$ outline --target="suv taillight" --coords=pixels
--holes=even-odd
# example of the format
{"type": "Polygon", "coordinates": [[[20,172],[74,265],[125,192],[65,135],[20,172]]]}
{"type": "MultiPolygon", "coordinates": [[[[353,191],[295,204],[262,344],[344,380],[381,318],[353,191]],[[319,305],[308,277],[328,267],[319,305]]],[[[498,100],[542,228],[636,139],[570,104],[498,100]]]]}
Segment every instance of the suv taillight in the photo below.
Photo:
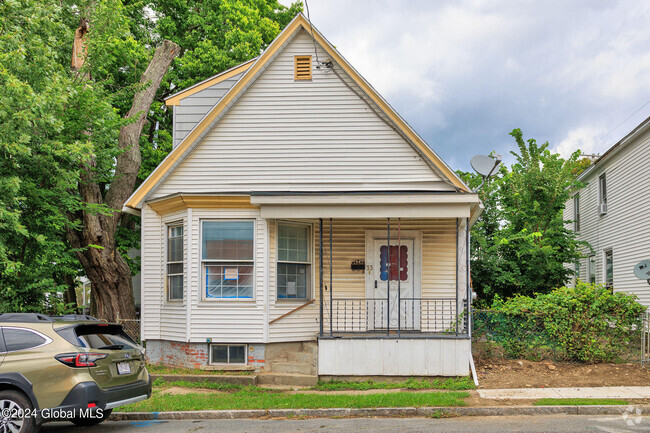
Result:
{"type": "Polygon", "coordinates": [[[98,353],[68,353],[64,354],[60,354],[55,356],[58,361],[70,367],[78,368],[81,367],[95,367],[96,365],[95,361],[105,358],[109,355],[106,354],[98,353]]]}

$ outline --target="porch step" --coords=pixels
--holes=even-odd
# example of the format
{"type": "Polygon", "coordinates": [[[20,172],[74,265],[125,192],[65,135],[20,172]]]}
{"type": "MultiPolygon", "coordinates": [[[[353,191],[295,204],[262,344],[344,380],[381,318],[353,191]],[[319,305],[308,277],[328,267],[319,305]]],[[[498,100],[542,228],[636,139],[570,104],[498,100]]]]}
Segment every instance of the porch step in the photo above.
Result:
{"type": "Polygon", "coordinates": [[[318,381],[318,376],[307,374],[283,373],[262,373],[257,376],[257,383],[261,385],[278,385],[301,386],[315,386],[318,381]]]}
{"type": "Polygon", "coordinates": [[[273,361],[271,367],[271,371],[275,373],[290,373],[308,375],[317,375],[317,368],[313,365],[300,362],[282,361],[273,361]]]}

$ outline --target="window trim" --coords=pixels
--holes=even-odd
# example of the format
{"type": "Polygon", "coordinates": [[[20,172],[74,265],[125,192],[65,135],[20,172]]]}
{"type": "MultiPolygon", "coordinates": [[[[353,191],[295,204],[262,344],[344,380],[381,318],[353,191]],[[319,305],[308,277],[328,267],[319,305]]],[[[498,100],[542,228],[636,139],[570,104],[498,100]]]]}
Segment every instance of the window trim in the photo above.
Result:
{"type": "Polygon", "coordinates": [[[255,303],[257,291],[257,238],[258,232],[257,223],[257,219],[253,218],[199,218],[199,274],[201,293],[200,300],[207,302],[236,302],[255,303]],[[245,260],[219,260],[203,259],[203,223],[212,221],[215,222],[252,222],[253,226],[253,258],[251,261],[253,269],[252,273],[253,277],[252,282],[252,296],[249,298],[228,298],[208,297],[205,276],[205,265],[211,263],[215,264],[226,263],[235,263],[250,262],[245,260]]]}
{"type": "Polygon", "coordinates": [[[614,280],[613,257],[613,250],[612,248],[608,248],[604,250],[603,261],[603,282],[606,287],[608,287],[613,288],[614,284],[614,280]],[[611,285],[608,283],[607,278],[607,260],[608,254],[611,255],[612,265],[612,278],[611,285]]]}
{"type": "Polygon", "coordinates": [[[4,339],[4,330],[9,329],[27,331],[37,335],[45,340],[45,342],[39,345],[23,349],[15,350],[8,350],[5,340],[5,351],[0,353],[10,353],[19,352],[36,349],[52,343],[52,339],[46,335],[38,331],[29,328],[25,328],[12,326],[1,326],[3,339],[4,339]]]}
{"type": "Polygon", "coordinates": [[[242,343],[241,344],[237,343],[210,343],[208,348],[209,356],[208,363],[209,365],[230,366],[241,366],[248,365],[248,355],[247,357],[248,349],[248,344],[242,343]],[[227,353],[228,355],[228,362],[224,363],[213,362],[213,352],[212,348],[215,346],[224,346],[228,347],[227,353]],[[233,363],[229,362],[230,360],[230,350],[229,350],[231,346],[244,346],[244,363],[233,363]]]}
{"type": "Polygon", "coordinates": [[[278,220],[275,226],[275,298],[276,302],[286,303],[297,302],[302,303],[314,299],[314,259],[315,255],[314,246],[314,223],[286,220],[278,220]],[[296,261],[283,261],[279,260],[279,229],[281,225],[289,225],[307,227],[309,231],[307,238],[308,242],[307,251],[309,255],[308,261],[304,262],[296,261]],[[304,264],[308,266],[308,286],[304,298],[300,297],[290,298],[283,298],[279,297],[278,278],[278,266],[280,263],[291,264],[304,264]]]}
{"type": "Polygon", "coordinates": [[[578,193],[573,196],[573,228],[575,233],[580,233],[580,194],[578,193]]]}
{"type": "Polygon", "coordinates": [[[185,234],[185,227],[184,220],[176,220],[176,221],[165,223],[166,228],[165,249],[164,255],[165,259],[165,281],[166,301],[175,303],[184,301],[186,290],[186,281],[185,274],[186,268],[185,261],[186,257],[185,252],[186,243],[185,234]],[[171,228],[181,227],[182,229],[183,261],[169,261],[169,246],[170,234],[171,228]],[[172,298],[169,281],[169,277],[174,276],[179,276],[179,275],[183,277],[183,282],[182,286],[183,292],[183,296],[179,298],[172,298]],[[168,266],[171,264],[179,264],[179,263],[183,265],[183,272],[180,274],[168,274],[168,266]]]}

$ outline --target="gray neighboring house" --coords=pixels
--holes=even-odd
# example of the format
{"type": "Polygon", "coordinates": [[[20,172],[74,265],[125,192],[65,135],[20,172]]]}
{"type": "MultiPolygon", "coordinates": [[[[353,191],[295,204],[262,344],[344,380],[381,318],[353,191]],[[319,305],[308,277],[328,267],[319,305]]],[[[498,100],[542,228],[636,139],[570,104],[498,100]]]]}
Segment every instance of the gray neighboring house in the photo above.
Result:
{"type": "Polygon", "coordinates": [[[637,278],[633,272],[636,264],[650,257],[650,116],[597,159],[579,178],[586,186],[573,194],[565,206],[564,219],[573,221],[573,230],[579,234],[579,239],[588,242],[594,250],[583,249],[587,257],[580,260],[579,278],[583,281],[609,285],[616,291],[623,291],[635,294],[643,305],[650,306],[650,286],[647,281],[637,278]]]}

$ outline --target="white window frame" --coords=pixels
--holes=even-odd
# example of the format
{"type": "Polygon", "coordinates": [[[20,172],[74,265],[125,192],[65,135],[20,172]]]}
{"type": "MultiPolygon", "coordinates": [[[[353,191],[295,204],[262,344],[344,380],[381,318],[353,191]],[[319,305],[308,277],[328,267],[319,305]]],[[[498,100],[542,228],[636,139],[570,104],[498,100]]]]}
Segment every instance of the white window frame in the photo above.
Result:
{"type": "Polygon", "coordinates": [[[606,173],[602,173],[598,178],[598,202],[599,204],[598,209],[599,215],[606,215],[608,211],[607,206],[608,208],[607,192],[608,194],[607,187],[607,178],[606,173]]]}
{"type": "Polygon", "coordinates": [[[166,298],[167,302],[182,302],[185,296],[185,284],[186,280],[185,275],[185,233],[184,220],[167,223],[166,226],[165,251],[165,276],[166,298]],[[178,228],[179,226],[182,230],[182,245],[183,257],[182,261],[169,261],[169,249],[170,233],[173,228],[178,228]],[[175,277],[180,275],[182,278],[183,295],[179,298],[171,298],[171,286],[169,282],[170,277],[175,277]],[[168,269],[170,264],[181,264],[183,268],[181,273],[173,274],[169,274],[168,269]]]}
{"type": "Polygon", "coordinates": [[[587,282],[591,284],[595,284],[596,282],[596,256],[592,254],[588,256],[587,261],[587,282]],[[593,276],[593,282],[591,279],[592,274],[593,276]]]}
{"type": "Polygon", "coordinates": [[[314,235],[314,225],[311,223],[298,222],[285,220],[278,220],[276,224],[276,236],[275,255],[276,259],[275,264],[275,283],[276,301],[281,302],[307,302],[314,298],[313,294],[314,286],[314,243],[313,239],[314,235]],[[295,261],[279,261],[279,239],[280,225],[289,225],[305,227],[309,228],[308,237],[308,242],[307,251],[309,256],[307,262],[295,261]],[[278,281],[278,266],[280,263],[293,264],[304,264],[308,266],[307,272],[308,284],[304,298],[279,298],[278,281]]]}
{"type": "Polygon", "coordinates": [[[573,224],[575,234],[580,232],[580,194],[578,193],[573,196],[573,219],[574,221],[573,224]]]}
{"type": "Polygon", "coordinates": [[[613,249],[609,248],[604,250],[603,259],[603,282],[606,287],[613,287],[614,285],[614,280],[613,257],[613,249]],[[612,261],[612,279],[611,284],[608,282],[607,277],[607,260],[608,254],[611,255],[612,261]]]}
{"type": "Polygon", "coordinates": [[[209,354],[209,364],[212,365],[235,366],[242,366],[248,364],[248,344],[242,344],[220,343],[211,343],[208,348],[209,354]],[[228,352],[228,362],[225,363],[221,362],[215,362],[213,359],[213,346],[224,346],[228,347],[227,354],[228,352]],[[233,346],[244,346],[244,363],[233,363],[229,362],[230,360],[230,351],[229,349],[233,346]]]}
{"type": "Polygon", "coordinates": [[[200,300],[208,302],[256,302],[257,290],[257,221],[253,218],[204,218],[199,220],[199,229],[200,233],[199,238],[199,279],[202,281],[200,285],[202,294],[200,300]],[[241,222],[243,221],[252,222],[253,226],[253,260],[251,262],[253,268],[252,273],[252,296],[249,298],[230,298],[208,297],[206,283],[206,271],[205,267],[210,264],[220,264],[250,262],[247,260],[225,260],[203,259],[203,222],[241,222]]]}

